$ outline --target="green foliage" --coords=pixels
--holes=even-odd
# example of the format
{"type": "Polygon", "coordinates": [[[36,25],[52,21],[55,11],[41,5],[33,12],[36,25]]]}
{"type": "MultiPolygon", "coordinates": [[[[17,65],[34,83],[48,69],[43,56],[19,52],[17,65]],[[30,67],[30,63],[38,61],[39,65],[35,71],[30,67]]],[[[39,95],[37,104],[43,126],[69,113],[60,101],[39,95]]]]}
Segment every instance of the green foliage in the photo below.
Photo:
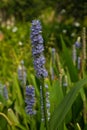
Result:
{"type": "Polygon", "coordinates": [[[62,122],[64,119],[67,113],[75,100],[78,92],[81,88],[83,86],[87,83],[87,79],[84,79],[80,81],[76,83],[76,84],[65,97],[61,103],[56,109],[54,112],[49,125],[51,130],[54,130],[52,129],[56,130],[62,122]]]}
{"type": "Polygon", "coordinates": [[[78,20],[80,23],[80,27],[74,27],[74,18],[78,11],[78,7],[84,8],[81,4],[77,5],[75,0],[74,3],[68,1],[64,1],[60,2],[59,0],[55,1],[49,1],[43,0],[45,1],[35,0],[31,1],[25,0],[0,0],[0,19],[2,14],[2,20],[0,22],[0,130],[47,130],[44,124],[41,120],[40,92],[40,82],[35,76],[33,65],[33,61],[31,53],[30,34],[30,23],[24,21],[30,21],[37,18],[41,20],[43,28],[43,34],[45,49],[46,60],[46,64],[48,71],[49,77],[43,82],[49,86],[50,109],[51,119],[47,122],[49,125],[49,130],[86,130],[87,128],[87,79],[85,78],[87,74],[87,66],[83,67],[82,70],[84,73],[83,78],[80,74],[75,65],[73,65],[71,53],[71,46],[75,41],[78,35],[81,35],[81,33],[83,22],[86,24],[80,16],[82,16],[83,12],[80,12],[78,16],[78,20]],[[17,70],[21,60],[24,60],[24,64],[26,69],[27,77],[27,81],[26,85],[33,85],[35,89],[35,100],[36,100],[34,108],[36,109],[36,115],[32,116],[28,115],[25,110],[26,103],[25,102],[25,86],[21,86],[20,82],[17,75],[17,70]],[[8,100],[3,95],[3,87],[4,83],[7,87],[8,93],[8,100]],[[54,63],[52,63],[52,53],[50,50],[54,47],[56,50],[54,63]],[[64,76],[67,76],[67,86],[63,86],[64,76]],[[15,22],[8,24],[11,17],[15,17],[15,22]],[[61,12],[64,6],[67,12],[63,15],[61,12]],[[52,80],[52,74],[49,70],[53,69],[54,77],[52,80]],[[72,12],[73,13],[69,15],[73,8],[77,9],[72,12]],[[65,7],[66,3],[70,5],[65,7]],[[73,37],[70,35],[74,33],[73,37]],[[81,88],[84,86],[85,84],[85,88],[81,88]]]}
{"type": "Polygon", "coordinates": [[[63,40],[62,36],[61,35],[61,40],[63,51],[63,57],[65,61],[65,64],[68,68],[71,79],[72,82],[74,82],[78,81],[78,74],[76,69],[73,64],[72,58],[69,53],[68,49],[67,49],[63,40]]]}
{"type": "Polygon", "coordinates": [[[53,112],[55,108],[55,107],[59,105],[63,98],[63,94],[61,86],[59,85],[59,81],[58,80],[54,80],[52,86],[50,86],[50,91],[49,89],[50,93],[50,96],[51,94],[50,99],[51,104],[52,108],[51,106],[51,112],[53,112]]]}

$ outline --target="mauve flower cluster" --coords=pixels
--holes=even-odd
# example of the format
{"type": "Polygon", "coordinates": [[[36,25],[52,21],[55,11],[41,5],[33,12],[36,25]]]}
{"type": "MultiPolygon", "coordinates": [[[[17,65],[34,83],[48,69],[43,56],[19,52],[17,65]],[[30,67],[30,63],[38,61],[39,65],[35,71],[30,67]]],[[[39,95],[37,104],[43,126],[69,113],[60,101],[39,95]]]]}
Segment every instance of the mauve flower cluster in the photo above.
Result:
{"type": "Polygon", "coordinates": [[[26,76],[27,78],[26,70],[24,65],[24,61],[22,60],[20,63],[19,67],[18,65],[18,78],[20,82],[21,80],[21,84],[22,86],[26,85],[26,76]]]}
{"type": "Polygon", "coordinates": [[[35,91],[34,87],[30,85],[31,86],[26,86],[26,91],[25,100],[26,106],[25,110],[26,108],[26,113],[28,113],[30,115],[34,115],[36,113],[34,109],[35,99],[35,91]]]}
{"type": "Polygon", "coordinates": [[[82,46],[80,41],[81,39],[81,37],[77,37],[77,39],[74,45],[73,46],[73,61],[74,65],[76,65],[78,70],[82,69],[81,68],[81,56],[80,58],[82,46]]]}
{"type": "Polygon", "coordinates": [[[7,101],[8,99],[8,93],[7,86],[2,84],[1,82],[0,85],[0,95],[3,96],[7,101]]]}
{"type": "Polygon", "coordinates": [[[3,95],[6,100],[8,100],[8,93],[7,86],[5,84],[3,90],[3,95]]]}
{"type": "Polygon", "coordinates": [[[42,86],[40,86],[40,95],[41,107],[41,121],[43,122],[45,120],[44,113],[44,108],[43,97],[42,90],[42,86]]]}
{"type": "Polygon", "coordinates": [[[81,43],[77,41],[75,43],[76,48],[80,48],[81,47],[81,43]]]}
{"type": "Polygon", "coordinates": [[[44,48],[43,43],[43,38],[41,34],[42,33],[42,29],[41,24],[39,20],[33,20],[32,22],[31,33],[31,37],[32,49],[32,53],[34,61],[34,68],[36,72],[36,76],[39,78],[46,77],[48,76],[48,74],[44,66],[45,62],[45,59],[43,55],[44,48]]]}
{"type": "MultiPolygon", "coordinates": [[[[45,95],[46,97],[46,106],[47,116],[47,120],[51,119],[50,118],[50,104],[49,97],[50,95],[48,89],[48,85],[45,85],[46,91],[45,95]]],[[[45,119],[45,118],[44,115],[45,117],[44,112],[44,108],[43,97],[42,90],[42,86],[40,86],[40,90],[41,102],[41,117],[42,115],[41,119],[42,123],[45,119]]]]}
{"type": "Polygon", "coordinates": [[[77,57],[77,53],[75,43],[73,46],[72,57],[74,65],[76,64],[77,57]]]}
{"type": "Polygon", "coordinates": [[[79,71],[81,68],[81,57],[79,55],[77,61],[77,67],[79,71]]]}
{"type": "Polygon", "coordinates": [[[80,39],[82,38],[78,37],[77,36],[77,41],[75,43],[75,47],[79,49],[80,47],[81,49],[81,44],[80,39]]]}
{"type": "Polygon", "coordinates": [[[48,85],[47,84],[45,85],[46,91],[46,102],[47,114],[47,119],[50,120],[50,102],[49,97],[50,99],[50,94],[48,89],[48,85]]]}
{"type": "Polygon", "coordinates": [[[4,96],[3,95],[3,85],[4,84],[0,83],[0,95],[4,96]]]}

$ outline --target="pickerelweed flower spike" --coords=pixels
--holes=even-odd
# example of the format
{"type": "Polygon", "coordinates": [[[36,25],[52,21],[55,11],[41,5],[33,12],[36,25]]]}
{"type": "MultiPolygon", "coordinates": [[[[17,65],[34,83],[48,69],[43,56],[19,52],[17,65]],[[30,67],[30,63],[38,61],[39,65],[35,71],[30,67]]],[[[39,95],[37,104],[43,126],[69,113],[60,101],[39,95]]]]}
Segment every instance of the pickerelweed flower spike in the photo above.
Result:
{"type": "Polygon", "coordinates": [[[8,93],[7,86],[2,84],[1,82],[0,85],[0,95],[3,96],[7,101],[8,99],[8,93]]]}
{"type": "Polygon", "coordinates": [[[26,113],[30,114],[28,115],[33,115],[37,112],[34,110],[35,98],[35,91],[34,87],[30,85],[31,86],[26,86],[26,90],[25,97],[26,108],[24,109],[26,109],[26,113]]]}
{"type": "Polygon", "coordinates": [[[46,70],[44,65],[45,63],[45,58],[43,54],[44,49],[43,42],[43,38],[41,34],[42,32],[42,28],[41,24],[39,20],[33,20],[32,23],[31,30],[31,34],[30,38],[31,38],[32,49],[32,53],[33,57],[34,67],[36,74],[37,78],[39,78],[42,88],[40,88],[41,100],[42,100],[41,103],[42,108],[41,109],[42,114],[42,118],[41,120],[45,122],[45,124],[46,130],[48,130],[48,121],[47,116],[46,101],[46,97],[45,93],[46,95],[44,84],[44,77],[45,79],[48,75],[48,72],[46,70]]]}
{"type": "Polygon", "coordinates": [[[82,69],[81,68],[81,57],[80,56],[78,57],[77,66],[78,70],[82,69]]]}
{"type": "Polygon", "coordinates": [[[30,35],[32,46],[32,52],[34,63],[34,68],[36,72],[36,76],[39,78],[43,78],[42,77],[44,78],[48,76],[48,74],[44,66],[45,62],[45,57],[43,55],[44,48],[43,43],[43,39],[41,34],[42,30],[41,24],[39,20],[33,20],[32,22],[31,33],[31,37],[30,35]]]}
{"type": "Polygon", "coordinates": [[[6,100],[8,100],[8,93],[7,86],[5,84],[3,90],[3,95],[6,100]]]}
{"type": "Polygon", "coordinates": [[[43,97],[42,90],[42,86],[40,86],[40,95],[41,107],[41,121],[43,122],[45,120],[44,113],[44,108],[43,97]]]}
{"type": "Polygon", "coordinates": [[[22,60],[20,63],[19,67],[18,65],[18,78],[20,82],[21,80],[21,85],[24,87],[26,84],[26,76],[27,78],[26,70],[24,65],[24,61],[22,60]]]}
{"type": "Polygon", "coordinates": [[[49,122],[50,119],[50,103],[49,98],[50,94],[48,90],[48,85],[46,84],[45,86],[46,90],[46,102],[47,114],[47,118],[49,122]]]}
{"type": "Polygon", "coordinates": [[[81,37],[77,37],[77,41],[75,43],[75,47],[77,48],[81,48],[81,41],[80,43],[81,37]]]}
{"type": "Polygon", "coordinates": [[[82,37],[83,49],[83,59],[86,60],[86,29],[87,28],[83,27],[82,37]]]}
{"type": "Polygon", "coordinates": [[[75,66],[76,64],[77,56],[76,47],[77,46],[73,45],[72,56],[73,62],[75,66]]]}
{"type": "Polygon", "coordinates": [[[4,84],[0,83],[0,95],[4,96],[3,95],[3,85],[4,84]]]}

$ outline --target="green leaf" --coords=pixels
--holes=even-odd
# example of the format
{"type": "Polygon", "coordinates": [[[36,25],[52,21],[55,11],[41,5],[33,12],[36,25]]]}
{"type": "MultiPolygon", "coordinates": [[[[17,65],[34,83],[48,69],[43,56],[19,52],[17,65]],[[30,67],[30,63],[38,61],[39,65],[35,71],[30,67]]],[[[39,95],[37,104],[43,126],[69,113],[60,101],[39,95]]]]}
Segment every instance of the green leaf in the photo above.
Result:
{"type": "Polygon", "coordinates": [[[72,58],[69,53],[68,49],[67,49],[63,40],[62,36],[60,37],[61,39],[61,41],[63,49],[63,57],[65,61],[65,63],[68,68],[70,75],[71,81],[74,82],[78,81],[78,74],[76,69],[73,64],[72,58]]]}
{"type": "Polygon", "coordinates": [[[0,114],[0,130],[4,130],[7,129],[7,123],[6,119],[2,116],[0,114]]]}
{"type": "Polygon", "coordinates": [[[84,128],[84,130],[87,130],[87,123],[84,128]]]}
{"type": "MultiPolygon", "coordinates": [[[[76,98],[76,99],[73,104],[72,107],[72,112],[73,116],[72,114],[72,120],[76,121],[77,123],[77,120],[81,114],[79,113],[81,112],[83,108],[83,104],[82,99],[80,93],[79,93],[77,97],[76,98]]],[[[81,89],[80,88],[80,90],[81,90],[81,89]]]]}
{"type": "Polygon", "coordinates": [[[20,124],[16,126],[22,130],[26,130],[26,127],[22,126],[21,124],[20,124]]]}
{"type": "Polygon", "coordinates": [[[8,114],[8,117],[11,121],[14,126],[19,124],[19,122],[15,114],[12,109],[9,108],[8,111],[7,116],[8,114]]]}
{"type": "Polygon", "coordinates": [[[24,103],[23,98],[21,91],[21,89],[18,83],[17,76],[15,73],[13,76],[13,82],[14,80],[13,84],[12,88],[13,88],[12,94],[12,98],[15,100],[16,98],[16,101],[20,104],[18,105],[23,106],[24,103]]]}
{"type": "Polygon", "coordinates": [[[0,102],[3,102],[4,104],[4,98],[1,94],[0,96],[0,102]]]}
{"type": "Polygon", "coordinates": [[[46,130],[45,126],[44,128],[44,123],[42,122],[41,121],[40,130],[46,130]]]}
{"type": "Polygon", "coordinates": [[[75,85],[66,96],[65,96],[60,105],[57,106],[53,114],[49,123],[50,130],[55,130],[60,126],[66,115],[70,109],[75,100],[78,93],[81,87],[84,86],[87,82],[87,78],[86,78],[84,79],[83,79],[76,83],[75,85]]]}
{"type": "Polygon", "coordinates": [[[72,110],[70,109],[65,118],[65,123],[68,124],[72,119],[72,110]]]}
{"type": "Polygon", "coordinates": [[[82,87],[80,91],[80,92],[83,102],[83,117],[85,125],[87,122],[87,111],[86,113],[87,109],[87,101],[85,91],[82,87]]]}
{"type": "Polygon", "coordinates": [[[51,112],[53,112],[55,108],[59,103],[60,105],[61,100],[62,102],[63,96],[62,87],[60,85],[58,80],[54,80],[52,86],[49,86],[50,96],[51,108],[51,112]]]}

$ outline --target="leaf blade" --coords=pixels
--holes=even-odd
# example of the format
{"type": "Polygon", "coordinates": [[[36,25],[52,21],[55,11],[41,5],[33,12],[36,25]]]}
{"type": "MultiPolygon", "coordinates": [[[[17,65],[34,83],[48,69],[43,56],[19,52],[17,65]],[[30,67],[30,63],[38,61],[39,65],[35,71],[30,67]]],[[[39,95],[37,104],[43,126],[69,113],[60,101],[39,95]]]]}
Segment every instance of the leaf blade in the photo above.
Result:
{"type": "Polygon", "coordinates": [[[59,106],[58,105],[54,112],[52,117],[51,118],[50,123],[49,121],[49,126],[50,130],[56,130],[62,122],[64,119],[69,110],[74,102],[76,98],[77,94],[82,86],[86,84],[87,83],[87,79],[85,79],[87,78],[83,79],[80,81],[76,83],[76,84],[64,98],[59,106]]]}
{"type": "Polygon", "coordinates": [[[70,76],[72,82],[74,82],[78,81],[78,74],[76,69],[74,65],[73,64],[72,58],[71,57],[69,53],[69,51],[66,47],[65,42],[63,40],[62,36],[60,36],[63,49],[63,58],[67,67],[68,67],[69,72],[70,76]]]}

